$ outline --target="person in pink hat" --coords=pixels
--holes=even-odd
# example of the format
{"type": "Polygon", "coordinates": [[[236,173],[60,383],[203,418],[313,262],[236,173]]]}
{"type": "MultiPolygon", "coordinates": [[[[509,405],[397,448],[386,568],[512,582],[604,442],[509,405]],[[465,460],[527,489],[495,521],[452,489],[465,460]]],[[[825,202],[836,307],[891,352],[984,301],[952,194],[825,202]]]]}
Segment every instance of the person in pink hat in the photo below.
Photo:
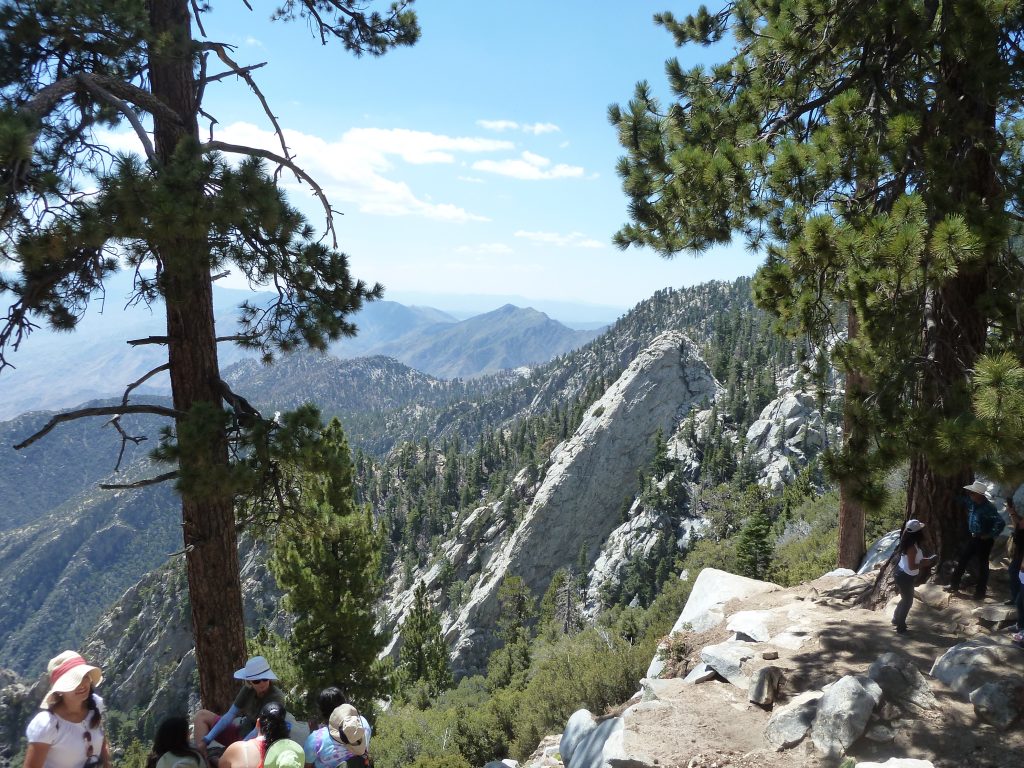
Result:
{"type": "Polygon", "coordinates": [[[40,706],[41,711],[32,719],[26,730],[28,745],[23,768],[111,768],[111,759],[103,728],[103,702],[93,689],[102,681],[102,674],[99,668],[88,664],[81,655],[73,651],[66,651],[51,659],[48,665],[49,688],[40,706]]]}

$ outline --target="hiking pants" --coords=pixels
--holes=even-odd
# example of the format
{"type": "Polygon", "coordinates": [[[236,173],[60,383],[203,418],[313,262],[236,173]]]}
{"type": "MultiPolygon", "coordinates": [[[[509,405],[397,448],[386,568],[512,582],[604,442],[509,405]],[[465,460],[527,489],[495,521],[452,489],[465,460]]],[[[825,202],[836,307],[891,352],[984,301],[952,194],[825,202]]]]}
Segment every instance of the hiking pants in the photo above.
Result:
{"type": "Polygon", "coordinates": [[[1021,564],[1024,559],[1024,537],[1020,533],[1015,531],[1013,537],[1014,553],[1008,568],[1010,599],[1016,602],[1018,594],[1021,590],[1021,585],[1019,579],[1019,573],[1021,564]]]}
{"type": "Polygon", "coordinates": [[[907,617],[914,601],[914,585],[915,577],[906,573],[901,569],[897,567],[895,577],[895,582],[900,594],[901,598],[896,608],[893,616],[892,623],[899,629],[905,629],[907,617]]]}
{"type": "Polygon", "coordinates": [[[1016,600],[1017,622],[1017,632],[1024,632],[1024,589],[1018,589],[1016,600]]]}
{"type": "Polygon", "coordinates": [[[950,586],[958,590],[962,578],[968,564],[973,559],[978,559],[978,579],[975,589],[975,597],[985,597],[989,575],[989,556],[995,540],[991,537],[985,538],[972,536],[967,542],[959,558],[956,566],[951,576],[950,586]]]}

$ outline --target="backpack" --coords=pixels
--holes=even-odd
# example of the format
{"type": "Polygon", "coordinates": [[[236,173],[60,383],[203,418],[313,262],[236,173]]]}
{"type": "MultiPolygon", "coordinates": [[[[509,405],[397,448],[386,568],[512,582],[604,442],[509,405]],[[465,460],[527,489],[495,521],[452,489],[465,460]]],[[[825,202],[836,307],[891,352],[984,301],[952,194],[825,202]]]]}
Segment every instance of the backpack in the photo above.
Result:
{"type": "Polygon", "coordinates": [[[347,759],[344,764],[348,768],[372,768],[373,764],[372,759],[368,753],[361,755],[355,755],[347,759]]]}

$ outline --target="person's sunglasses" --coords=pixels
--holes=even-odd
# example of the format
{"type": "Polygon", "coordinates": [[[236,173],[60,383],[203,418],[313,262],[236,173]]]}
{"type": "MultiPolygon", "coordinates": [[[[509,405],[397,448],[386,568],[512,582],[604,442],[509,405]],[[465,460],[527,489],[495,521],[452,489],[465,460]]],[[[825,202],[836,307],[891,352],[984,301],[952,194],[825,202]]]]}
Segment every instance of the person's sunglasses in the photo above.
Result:
{"type": "Polygon", "coordinates": [[[257,680],[250,680],[245,683],[250,687],[254,687],[256,684],[261,683],[269,682],[269,679],[261,679],[257,680]]]}
{"type": "Polygon", "coordinates": [[[87,758],[92,758],[94,755],[94,748],[92,743],[92,739],[91,732],[87,729],[83,732],[83,736],[87,744],[87,758]]]}

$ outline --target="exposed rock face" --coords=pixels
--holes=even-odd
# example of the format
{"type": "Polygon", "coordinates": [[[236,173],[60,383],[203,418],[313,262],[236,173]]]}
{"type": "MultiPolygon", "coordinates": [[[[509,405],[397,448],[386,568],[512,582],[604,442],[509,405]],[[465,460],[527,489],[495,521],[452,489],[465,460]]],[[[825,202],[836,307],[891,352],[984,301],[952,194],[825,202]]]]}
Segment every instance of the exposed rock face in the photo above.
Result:
{"type": "Polygon", "coordinates": [[[662,511],[645,507],[641,500],[636,499],[628,514],[628,519],[614,530],[608,537],[591,569],[586,595],[585,614],[592,620],[602,608],[602,589],[610,583],[618,583],[624,565],[635,560],[648,557],[663,533],[670,528],[679,546],[688,547],[692,533],[699,530],[705,523],[701,518],[684,518],[676,528],[662,511]]]}
{"type": "Polygon", "coordinates": [[[847,675],[838,680],[827,689],[818,704],[818,710],[811,729],[811,738],[818,749],[829,755],[842,755],[850,745],[864,733],[874,708],[881,702],[882,690],[875,682],[866,677],[847,675]]]}
{"type": "MultiPolygon", "coordinates": [[[[100,691],[109,706],[123,712],[139,712],[158,718],[168,712],[191,710],[198,706],[190,609],[183,561],[179,560],[153,572],[129,590],[102,619],[82,650],[84,656],[103,668],[105,680],[100,691]]],[[[266,567],[266,554],[263,548],[243,540],[240,553],[241,576],[246,624],[250,629],[265,625],[273,631],[284,632],[289,621],[279,607],[280,594],[266,567]]]]}
{"type": "Polygon", "coordinates": [[[535,594],[543,593],[556,569],[574,564],[582,547],[591,561],[606,538],[618,524],[622,498],[636,490],[636,468],[649,462],[653,454],[652,435],[659,429],[670,434],[679,418],[693,407],[714,398],[719,388],[692,343],[681,332],[668,332],[656,338],[633,362],[590,411],[574,435],[554,449],[547,474],[521,524],[483,568],[482,573],[465,606],[446,631],[446,638],[453,647],[453,667],[459,674],[480,669],[494,643],[488,628],[495,626],[498,614],[497,592],[503,579],[516,574],[535,594]]]}
{"type": "Polygon", "coordinates": [[[764,408],[759,418],[748,429],[746,437],[752,453],[764,467],[760,479],[763,484],[774,490],[779,490],[796,477],[794,462],[802,465],[822,451],[827,445],[827,435],[820,413],[816,410],[814,397],[808,393],[788,391],[764,408]]]}
{"type": "Polygon", "coordinates": [[[938,703],[927,681],[912,660],[899,653],[889,652],[881,656],[871,665],[868,674],[881,688],[887,700],[907,710],[917,713],[938,707],[938,703]]]}

